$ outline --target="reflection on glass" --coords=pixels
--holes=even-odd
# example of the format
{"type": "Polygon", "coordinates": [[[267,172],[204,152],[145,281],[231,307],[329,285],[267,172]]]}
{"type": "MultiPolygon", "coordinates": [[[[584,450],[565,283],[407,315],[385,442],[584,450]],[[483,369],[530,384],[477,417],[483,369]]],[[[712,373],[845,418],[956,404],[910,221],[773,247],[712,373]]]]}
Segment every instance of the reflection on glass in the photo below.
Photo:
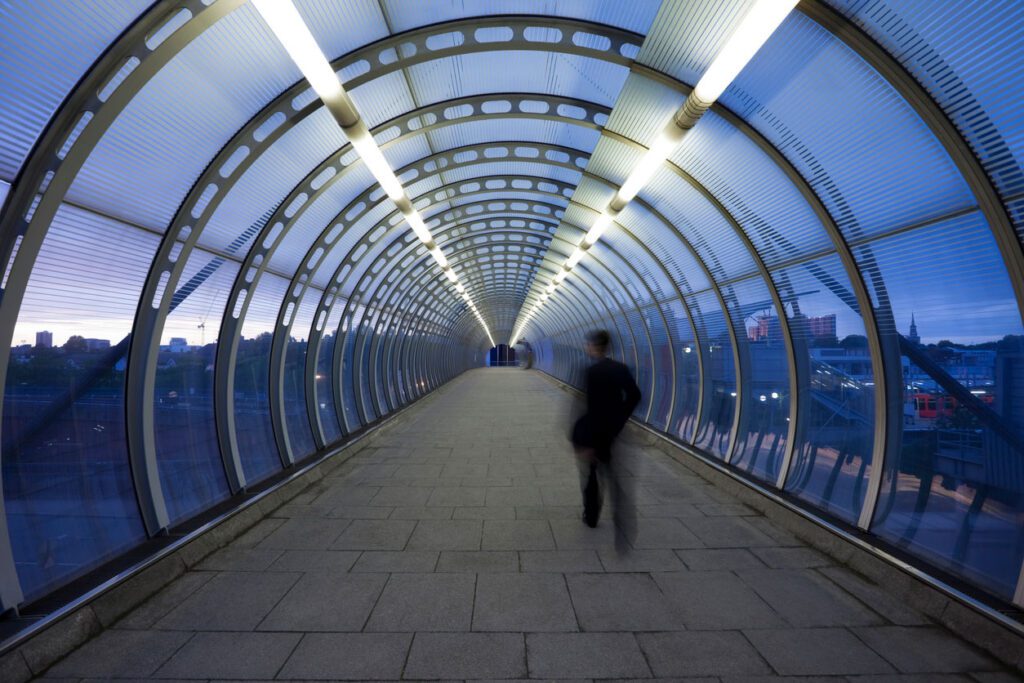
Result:
{"type": "Polygon", "coordinates": [[[772,275],[786,305],[798,368],[798,394],[801,398],[797,442],[785,489],[852,523],[857,521],[864,499],[871,462],[874,433],[874,380],[868,342],[852,290],[838,257],[832,256],[778,271],[772,275]]]}
{"type": "Polygon", "coordinates": [[[695,444],[724,459],[729,451],[730,437],[737,396],[735,369],[732,343],[727,322],[713,292],[704,292],[688,298],[688,304],[694,317],[701,340],[700,351],[703,357],[705,389],[703,411],[695,438],[695,444]]]}
{"type": "Polygon", "coordinates": [[[155,237],[75,208],[62,207],[53,221],[27,287],[14,338],[4,390],[2,464],[5,509],[14,558],[23,590],[28,599],[37,597],[138,544],[145,537],[128,460],[124,402],[126,357],[137,299],[158,241],[155,237]],[[94,247],[101,241],[109,246],[101,252],[94,247]]]}
{"type": "Polygon", "coordinates": [[[214,413],[214,368],[217,346],[215,338],[218,321],[211,319],[211,311],[222,311],[238,267],[234,262],[197,250],[189,258],[165,323],[156,372],[154,402],[154,424],[157,460],[165,499],[172,524],[181,521],[226,498],[229,493],[218,441],[214,413]]]}
{"type": "Polygon", "coordinates": [[[1024,522],[1024,337],[1012,289],[990,232],[980,215],[972,214],[874,242],[855,251],[858,259],[881,277],[874,279],[876,308],[887,325],[881,334],[897,338],[902,362],[899,371],[903,410],[897,455],[890,454],[872,529],[880,536],[1008,599],[1013,595],[1024,554],[1024,544],[1020,532],[1024,522]]]}
{"type": "Polygon", "coordinates": [[[780,321],[766,285],[760,278],[752,278],[727,286],[724,291],[739,344],[739,352],[748,368],[748,375],[743,386],[743,409],[732,464],[746,472],[771,483],[777,480],[788,434],[790,393],[789,364],[780,321]]]}

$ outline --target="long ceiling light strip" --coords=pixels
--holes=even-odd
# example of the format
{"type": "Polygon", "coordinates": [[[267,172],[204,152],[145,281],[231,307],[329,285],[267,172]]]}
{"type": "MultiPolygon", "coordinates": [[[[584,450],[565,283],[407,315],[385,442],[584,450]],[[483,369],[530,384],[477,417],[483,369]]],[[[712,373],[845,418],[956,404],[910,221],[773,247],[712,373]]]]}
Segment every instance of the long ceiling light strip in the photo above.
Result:
{"type": "Polygon", "coordinates": [[[687,133],[720,96],[779,26],[799,0],[758,0],[741,21],[680,108],[635,165],[606,207],[600,211],[587,232],[539,297],[527,312],[511,337],[510,343],[515,343],[529,322],[620,213],[648,182],[677,148],[687,133]]]}
{"type": "Polygon", "coordinates": [[[250,0],[337,122],[355,151],[389,198],[393,201],[416,236],[422,242],[449,282],[455,285],[457,291],[481,325],[493,347],[495,342],[482,316],[441,250],[435,242],[427,226],[407,195],[401,183],[390,166],[335,72],[291,0],[250,0]]]}

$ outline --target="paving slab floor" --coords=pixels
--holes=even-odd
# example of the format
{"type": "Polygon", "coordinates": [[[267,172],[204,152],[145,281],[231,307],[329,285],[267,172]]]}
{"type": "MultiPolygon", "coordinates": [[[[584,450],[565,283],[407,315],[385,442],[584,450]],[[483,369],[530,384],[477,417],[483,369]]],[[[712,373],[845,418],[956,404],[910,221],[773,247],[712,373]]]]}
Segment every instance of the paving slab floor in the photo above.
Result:
{"type": "Polygon", "coordinates": [[[566,437],[574,399],[538,372],[499,368],[468,371],[419,404],[362,451],[47,672],[45,680],[517,680],[670,679],[692,681],[884,681],[989,682],[1019,680],[993,659],[908,608],[894,609],[895,597],[873,606],[855,596],[878,595],[859,578],[662,453],[624,442],[618,452],[633,477],[638,518],[637,546],[627,555],[616,554],[608,510],[596,530],[583,526],[577,470],[566,437]]]}

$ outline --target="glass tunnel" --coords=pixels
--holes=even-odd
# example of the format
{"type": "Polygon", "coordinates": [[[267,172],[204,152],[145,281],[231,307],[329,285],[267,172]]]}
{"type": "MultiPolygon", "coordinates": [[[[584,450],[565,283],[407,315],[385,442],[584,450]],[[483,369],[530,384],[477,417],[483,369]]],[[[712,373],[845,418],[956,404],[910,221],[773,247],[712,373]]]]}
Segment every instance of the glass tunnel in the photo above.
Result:
{"type": "Polygon", "coordinates": [[[581,339],[596,327],[611,331],[613,355],[630,367],[644,395],[634,419],[690,451],[998,610],[1024,606],[1024,71],[1024,3],[914,0],[802,0],[714,95],[707,96],[709,67],[754,6],[750,0],[642,0],[614,2],[299,0],[289,3],[224,0],[0,3],[0,104],[2,483],[0,514],[0,608],[10,610],[34,603],[160,538],[188,528],[378,423],[467,370],[529,357],[534,370],[579,387],[586,362],[581,339]],[[286,22],[313,37],[287,43],[286,22]]]}

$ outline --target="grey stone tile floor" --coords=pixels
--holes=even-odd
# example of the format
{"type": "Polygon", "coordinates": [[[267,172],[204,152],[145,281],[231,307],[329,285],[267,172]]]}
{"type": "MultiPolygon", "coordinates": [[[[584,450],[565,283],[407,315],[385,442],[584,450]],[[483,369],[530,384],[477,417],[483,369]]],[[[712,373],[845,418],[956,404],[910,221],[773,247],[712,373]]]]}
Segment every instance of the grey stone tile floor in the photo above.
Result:
{"type": "Polygon", "coordinates": [[[881,589],[865,591],[852,574],[664,454],[624,442],[618,452],[633,473],[639,528],[635,550],[623,557],[615,552],[608,513],[595,530],[581,524],[577,470],[566,438],[572,399],[541,374],[505,368],[469,371],[411,410],[365,449],[46,673],[49,681],[148,680],[229,681],[258,680],[667,680],[733,682],[816,681],[977,683],[1020,680],[987,655],[905,607],[881,589]]]}

